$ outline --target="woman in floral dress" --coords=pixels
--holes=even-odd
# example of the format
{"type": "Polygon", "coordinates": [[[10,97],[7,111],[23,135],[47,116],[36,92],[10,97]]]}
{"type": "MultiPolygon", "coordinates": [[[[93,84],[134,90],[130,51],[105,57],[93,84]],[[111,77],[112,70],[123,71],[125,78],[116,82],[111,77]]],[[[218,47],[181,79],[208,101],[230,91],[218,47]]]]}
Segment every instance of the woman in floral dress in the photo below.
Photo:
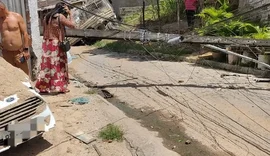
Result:
{"type": "Polygon", "coordinates": [[[71,28],[75,28],[75,25],[73,24],[71,12],[66,4],[62,2],[56,4],[55,8],[46,15],[43,21],[43,41],[42,46],[43,52],[41,60],[40,71],[36,85],[36,87],[40,93],[65,93],[70,91],[67,89],[69,81],[67,63],[67,54],[59,48],[59,42],[63,41],[65,37],[64,30],[65,26],[71,28]],[[69,19],[67,18],[69,15],[69,19]]]}

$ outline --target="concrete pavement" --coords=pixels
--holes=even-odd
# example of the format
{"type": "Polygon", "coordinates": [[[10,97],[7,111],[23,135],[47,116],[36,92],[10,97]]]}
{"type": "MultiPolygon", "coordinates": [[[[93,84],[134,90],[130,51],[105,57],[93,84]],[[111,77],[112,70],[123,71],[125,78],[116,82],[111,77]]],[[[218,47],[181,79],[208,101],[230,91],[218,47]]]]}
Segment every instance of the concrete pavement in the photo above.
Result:
{"type": "Polygon", "coordinates": [[[159,111],[166,116],[176,116],[179,120],[178,124],[185,128],[185,134],[204,145],[212,151],[218,153],[218,155],[244,155],[270,155],[270,128],[269,124],[270,118],[269,91],[270,87],[269,83],[255,83],[252,75],[241,75],[221,77],[221,74],[233,74],[229,72],[195,66],[194,64],[182,62],[168,62],[149,60],[141,56],[113,53],[91,47],[74,47],[71,52],[77,57],[70,66],[73,73],[78,77],[90,82],[94,85],[105,88],[111,93],[115,95],[117,99],[127,104],[134,109],[139,109],[150,108],[154,111],[159,111]]]}

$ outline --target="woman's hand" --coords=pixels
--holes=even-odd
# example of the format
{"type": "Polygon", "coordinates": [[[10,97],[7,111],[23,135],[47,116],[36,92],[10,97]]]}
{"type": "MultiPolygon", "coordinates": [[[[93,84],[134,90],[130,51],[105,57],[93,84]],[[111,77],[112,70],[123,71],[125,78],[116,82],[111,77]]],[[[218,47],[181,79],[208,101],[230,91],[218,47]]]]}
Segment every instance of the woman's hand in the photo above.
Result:
{"type": "Polygon", "coordinates": [[[65,6],[64,10],[65,8],[65,10],[68,14],[69,16],[71,14],[71,10],[67,7],[69,6],[65,6]]]}

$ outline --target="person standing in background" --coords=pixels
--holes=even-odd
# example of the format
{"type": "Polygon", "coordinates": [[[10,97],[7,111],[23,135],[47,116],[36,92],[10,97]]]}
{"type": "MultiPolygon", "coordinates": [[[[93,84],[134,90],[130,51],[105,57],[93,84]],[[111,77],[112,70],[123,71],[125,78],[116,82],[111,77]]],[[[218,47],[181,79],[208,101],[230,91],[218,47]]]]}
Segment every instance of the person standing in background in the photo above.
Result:
{"type": "Polygon", "coordinates": [[[195,13],[197,8],[198,2],[198,0],[185,0],[185,9],[187,18],[188,26],[188,27],[191,31],[194,27],[195,17],[195,13]]]}

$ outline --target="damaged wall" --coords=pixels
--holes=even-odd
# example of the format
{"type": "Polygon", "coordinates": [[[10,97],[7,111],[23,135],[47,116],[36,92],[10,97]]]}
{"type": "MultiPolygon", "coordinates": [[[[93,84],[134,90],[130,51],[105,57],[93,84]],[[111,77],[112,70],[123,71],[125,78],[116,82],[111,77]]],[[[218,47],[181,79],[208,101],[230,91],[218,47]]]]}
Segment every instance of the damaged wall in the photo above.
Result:
{"type": "MultiPolygon", "coordinates": [[[[269,0],[239,0],[239,8],[240,12],[245,12],[252,9],[260,7],[266,4],[269,4],[270,2],[269,0]]],[[[264,23],[269,21],[270,17],[270,7],[266,7],[266,8],[255,11],[245,17],[246,18],[255,21],[262,22],[264,23]]]]}

